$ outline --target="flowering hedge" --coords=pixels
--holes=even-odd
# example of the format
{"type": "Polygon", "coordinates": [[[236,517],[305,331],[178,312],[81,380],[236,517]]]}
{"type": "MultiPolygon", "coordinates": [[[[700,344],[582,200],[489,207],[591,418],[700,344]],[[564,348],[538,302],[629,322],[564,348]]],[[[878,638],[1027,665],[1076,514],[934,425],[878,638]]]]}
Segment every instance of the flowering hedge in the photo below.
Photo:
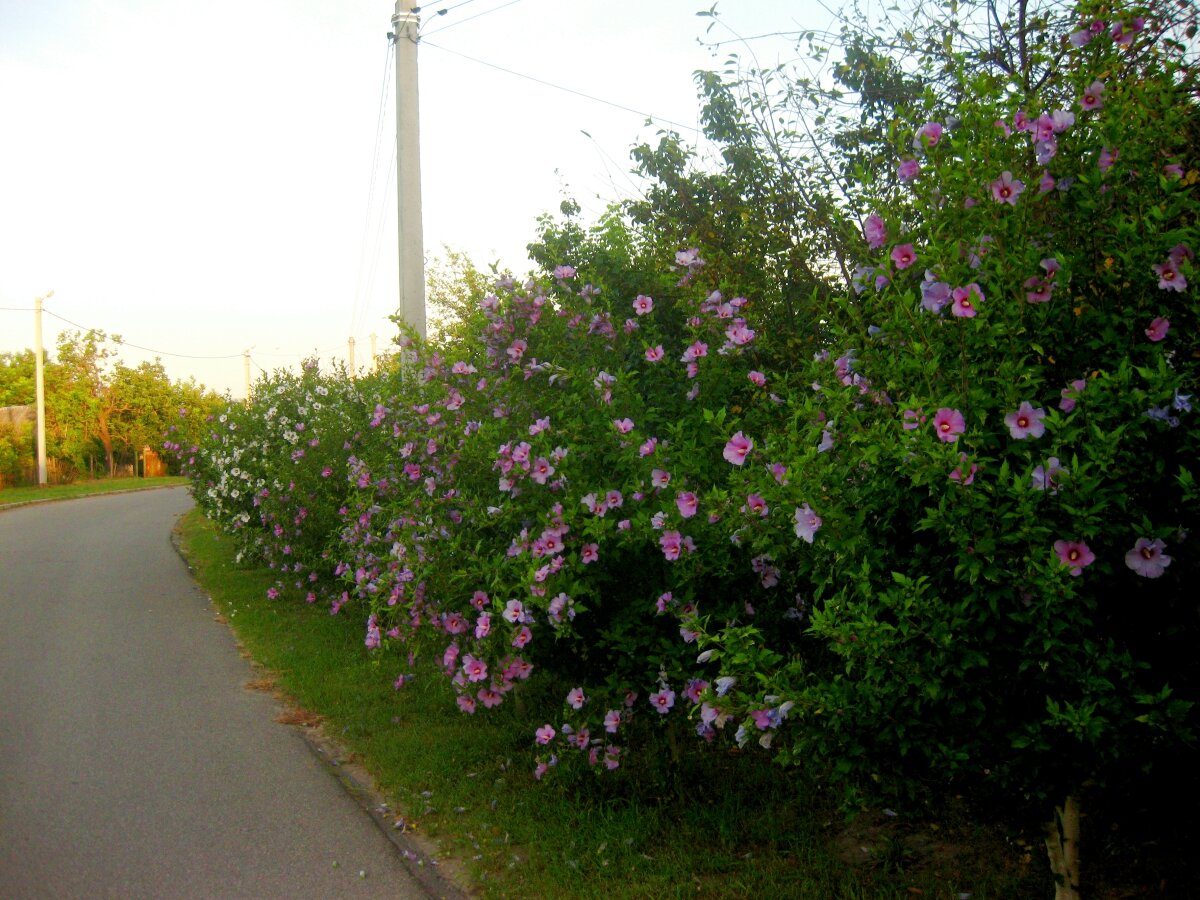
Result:
{"type": "MultiPolygon", "coordinates": [[[[272,591],[277,594],[285,585],[302,591],[309,602],[315,601],[321,588],[328,594],[332,563],[328,561],[329,544],[336,541],[346,489],[346,444],[363,420],[371,385],[349,380],[344,373],[321,374],[315,361],[306,361],[299,376],[281,370],[259,380],[248,403],[229,403],[221,413],[210,417],[200,442],[185,447],[173,441],[166,448],[176,453],[193,485],[193,496],[208,516],[241,541],[241,552],[279,571],[279,581],[272,591]]],[[[332,602],[336,605],[341,598],[334,592],[332,602]]]]}
{"type": "Polygon", "coordinates": [[[261,385],[248,409],[230,412],[198,456],[197,498],[233,529],[254,526],[256,551],[299,581],[335,571],[334,611],[350,602],[372,652],[396,650],[401,687],[424,658],[451,680],[459,709],[470,715],[507,703],[535,670],[562,707],[527,723],[538,778],[564,759],[617,769],[637,742],[676,741],[682,731],[756,745],[845,789],[848,800],[919,795],[930,785],[968,787],[1022,815],[1044,810],[1132,761],[1147,764],[1194,733],[1196,617],[1186,586],[1194,566],[1197,348],[1193,288],[1197,238],[1195,85],[1179,45],[1136,12],[1081,15],[1068,35],[1044,31],[1048,77],[1037,91],[959,66],[953,110],[928,94],[894,128],[895,173],[858,182],[861,266],[819,322],[823,347],[809,361],[789,358],[794,336],[763,329],[753,299],[705,286],[702,253],[680,249],[671,281],[648,273],[653,293],[604,293],[566,264],[544,281],[503,279],[443,345],[409,343],[403,370],[365,382],[321,381],[342,393],[319,416],[315,374],[261,385]]]}

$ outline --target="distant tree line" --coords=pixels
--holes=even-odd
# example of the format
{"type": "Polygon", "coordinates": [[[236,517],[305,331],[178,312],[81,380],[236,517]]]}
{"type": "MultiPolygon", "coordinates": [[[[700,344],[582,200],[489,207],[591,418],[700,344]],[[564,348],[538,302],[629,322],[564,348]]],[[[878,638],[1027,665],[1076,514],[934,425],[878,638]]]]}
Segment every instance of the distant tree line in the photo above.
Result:
{"type": "MultiPolygon", "coordinates": [[[[46,449],[53,481],[70,481],[80,477],[114,476],[123,471],[136,472],[138,454],[147,446],[157,450],[169,436],[194,433],[205,417],[224,402],[221,397],[194,381],[171,381],[159,359],[130,367],[118,357],[119,338],[93,330],[65,332],[59,336],[55,353],[45,358],[46,449]]],[[[12,353],[0,353],[0,472],[0,487],[36,480],[36,357],[33,349],[12,353]]]]}

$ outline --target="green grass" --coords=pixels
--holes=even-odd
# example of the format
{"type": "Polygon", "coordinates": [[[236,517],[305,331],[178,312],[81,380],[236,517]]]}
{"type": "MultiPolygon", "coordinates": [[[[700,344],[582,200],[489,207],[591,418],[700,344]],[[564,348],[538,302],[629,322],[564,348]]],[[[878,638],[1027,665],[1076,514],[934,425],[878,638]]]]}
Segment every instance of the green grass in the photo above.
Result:
{"type": "MultiPolygon", "coordinates": [[[[968,824],[935,825],[861,819],[850,828],[825,798],[757,754],[703,752],[699,741],[687,741],[680,761],[632,756],[617,772],[604,774],[561,766],[539,784],[532,776],[531,728],[511,703],[470,717],[456,711],[446,679],[428,672],[398,692],[392,686],[400,660],[365,651],[361,618],[349,609],[337,616],[297,599],[266,599],[276,573],[236,566],[234,544],[194,510],[182,522],[182,547],[198,578],[251,656],[271,673],[275,684],[297,705],[325,718],[325,732],[344,745],[369,772],[411,828],[436,844],[444,871],[452,866],[483,897],[643,897],[956,898],[968,891],[973,899],[1047,896],[1051,889],[1041,854],[1029,856],[994,832],[968,824]]],[[[540,702],[533,682],[528,703],[540,702]]]]}
{"type": "Polygon", "coordinates": [[[178,476],[165,476],[148,478],[120,478],[83,481],[63,485],[14,487],[0,489],[0,507],[29,503],[71,499],[98,494],[122,491],[139,490],[170,486],[180,486],[188,483],[186,478],[178,476]]]}

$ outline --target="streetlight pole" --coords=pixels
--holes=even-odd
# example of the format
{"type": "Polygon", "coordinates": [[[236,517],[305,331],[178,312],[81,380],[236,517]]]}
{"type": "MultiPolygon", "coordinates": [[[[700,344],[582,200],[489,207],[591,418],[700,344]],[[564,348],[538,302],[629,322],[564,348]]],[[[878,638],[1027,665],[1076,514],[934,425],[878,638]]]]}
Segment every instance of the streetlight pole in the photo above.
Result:
{"type": "Polygon", "coordinates": [[[394,38],[397,106],[397,148],[398,226],[400,317],[424,339],[426,332],[423,234],[421,196],[417,51],[419,18],[413,0],[396,0],[395,11],[391,21],[394,38]]]}

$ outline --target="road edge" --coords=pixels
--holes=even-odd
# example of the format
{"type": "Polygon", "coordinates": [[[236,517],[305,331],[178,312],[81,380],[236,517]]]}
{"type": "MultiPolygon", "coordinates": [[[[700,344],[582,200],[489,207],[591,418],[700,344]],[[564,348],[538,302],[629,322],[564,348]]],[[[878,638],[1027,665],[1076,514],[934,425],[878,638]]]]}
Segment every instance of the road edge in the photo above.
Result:
{"type": "MultiPolygon", "coordinates": [[[[398,851],[401,863],[425,893],[436,900],[465,900],[474,894],[442,869],[432,846],[417,840],[407,830],[404,818],[390,807],[383,793],[366,770],[351,761],[352,753],[320,726],[302,725],[282,725],[297,732],[309,750],[330,776],[337,780],[344,790],[370,818],[382,834],[398,851]]],[[[184,564],[197,590],[206,597],[214,613],[219,613],[212,600],[195,580],[193,570],[180,544],[180,525],[178,520],[169,533],[171,546],[184,564]]],[[[253,662],[230,624],[218,616],[229,632],[239,650],[253,662]]]]}

